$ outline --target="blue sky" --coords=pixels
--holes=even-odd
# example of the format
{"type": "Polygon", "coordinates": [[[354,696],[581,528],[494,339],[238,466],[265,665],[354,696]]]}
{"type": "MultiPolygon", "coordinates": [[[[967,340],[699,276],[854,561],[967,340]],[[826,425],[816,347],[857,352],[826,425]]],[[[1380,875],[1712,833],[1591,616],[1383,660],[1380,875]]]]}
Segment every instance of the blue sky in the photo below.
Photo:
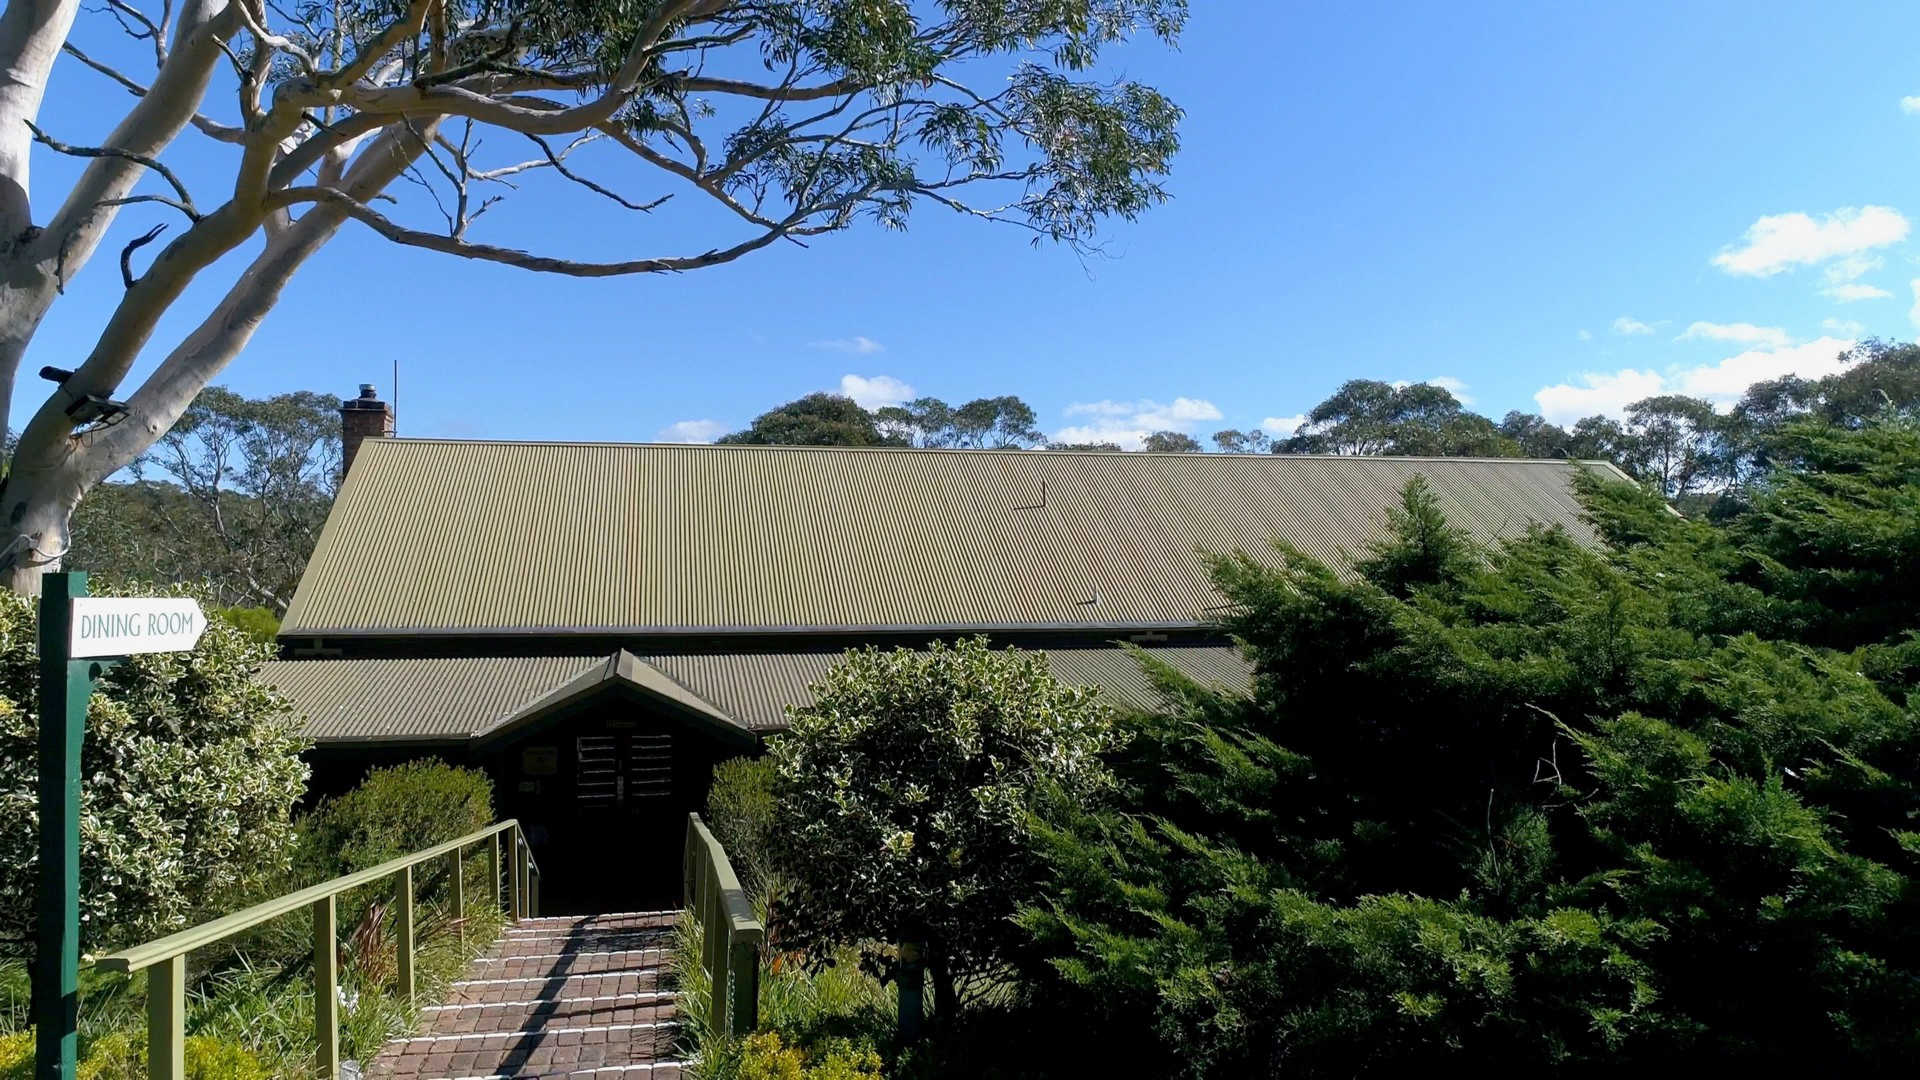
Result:
{"type": "MultiPolygon", "coordinates": [[[[1920,205],[1920,14],[1908,5],[1769,3],[1334,5],[1197,2],[1179,51],[1141,44],[1116,56],[1113,70],[1158,85],[1188,111],[1168,205],[1106,229],[1103,259],[1029,244],[1026,235],[923,207],[904,235],[867,227],[677,277],[568,280],[390,246],[353,224],[302,272],[248,349],[219,381],[249,395],[308,388],[348,395],[365,380],[387,392],[397,358],[401,435],[632,440],[709,436],[809,390],[847,390],[870,405],[914,391],[956,401],[1011,392],[1033,404],[1050,434],[1130,442],[1155,427],[1206,434],[1296,417],[1347,378],[1446,379],[1484,413],[1520,408],[1565,421],[1667,390],[1726,398],[1755,378],[1832,370],[1834,355],[1860,336],[1912,339],[1920,310],[1920,247],[1908,224],[1920,205]]],[[[644,219],[569,192],[531,186],[475,225],[475,239],[598,258],[696,252],[728,240],[714,217],[669,206],[644,219]]],[[[120,287],[112,252],[165,212],[131,212],[45,323],[26,370],[83,356],[120,287]]],[[[63,61],[42,124],[72,143],[98,139],[127,98],[96,75],[63,61]]],[[[163,326],[149,354],[162,355],[206,309],[238,265],[215,268],[163,326]]],[[[188,136],[167,160],[202,188],[232,174],[228,151],[188,136]]],[[[136,67],[140,54],[84,13],[81,44],[136,67]]],[[[43,206],[72,166],[47,154],[34,163],[43,206]]],[[[632,196],[665,188],[632,171],[612,179],[632,196]]],[[[29,375],[17,391],[16,419],[45,396],[29,375]]]]}

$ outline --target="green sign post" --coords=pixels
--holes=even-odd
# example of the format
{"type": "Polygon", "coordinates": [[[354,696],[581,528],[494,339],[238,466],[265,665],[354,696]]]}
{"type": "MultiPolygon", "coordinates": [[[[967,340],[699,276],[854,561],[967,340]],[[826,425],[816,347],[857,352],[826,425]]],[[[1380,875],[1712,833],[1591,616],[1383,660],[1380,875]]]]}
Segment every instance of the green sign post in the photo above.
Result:
{"type": "Polygon", "coordinates": [[[193,600],[181,598],[89,598],[85,572],[56,572],[43,577],[38,629],[40,718],[38,752],[39,867],[36,948],[32,973],[33,1015],[36,1031],[35,1080],[74,1080],[78,1002],[81,768],[86,712],[95,684],[115,657],[137,653],[190,650],[205,628],[205,617],[193,600]]]}

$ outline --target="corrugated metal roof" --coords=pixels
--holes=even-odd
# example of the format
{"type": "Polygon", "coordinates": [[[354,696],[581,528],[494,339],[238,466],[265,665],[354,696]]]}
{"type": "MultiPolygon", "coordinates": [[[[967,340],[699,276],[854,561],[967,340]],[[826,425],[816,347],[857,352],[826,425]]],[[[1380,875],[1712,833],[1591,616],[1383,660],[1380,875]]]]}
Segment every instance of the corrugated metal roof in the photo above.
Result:
{"type": "Polygon", "coordinates": [[[1379,536],[1387,510],[1410,475],[1424,473],[1451,517],[1483,538],[1516,535],[1531,522],[1558,523],[1590,539],[1570,487],[1573,463],[1511,460],[599,444],[377,439],[362,446],[282,626],[288,637],[352,633],[534,633],[563,630],[638,632],[847,627],[1122,627],[1195,622],[1216,600],[1198,553],[1242,549],[1260,558],[1275,537],[1334,562],[1379,536]]]}
{"type": "MultiPolygon", "coordinates": [[[[277,661],[267,665],[262,677],[287,695],[308,719],[307,733],[318,742],[339,744],[386,740],[462,740],[487,734],[573,687],[603,682],[618,675],[622,653],[609,656],[463,659],[321,659],[277,661]]],[[[807,689],[844,655],[838,652],[627,656],[648,678],[633,681],[686,706],[759,732],[785,727],[787,707],[811,700],[807,689]]],[[[1118,648],[1048,649],[1049,666],[1059,681],[1101,687],[1103,696],[1119,705],[1150,707],[1158,700],[1130,653],[1118,648]]],[[[1235,648],[1227,646],[1170,646],[1151,649],[1152,653],[1202,681],[1244,689],[1251,670],[1235,648]]]]}
{"type": "Polygon", "coordinates": [[[503,736],[564,706],[587,699],[611,683],[622,684],[699,721],[710,733],[729,740],[744,740],[749,747],[753,741],[750,730],[646,661],[625,650],[619,650],[606,663],[598,664],[509,715],[498,718],[471,732],[474,738],[491,739],[503,736]]]}
{"type": "MultiPolygon", "coordinates": [[[[650,656],[646,660],[741,723],[758,730],[773,730],[786,727],[786,707],[810,702],[809,688],[844,656],[838,652],[732,653],[650,656]]],[[[1129,651],[1115,647],[1045,650],[1053,677],[1064,683],[1099,686],[1106,699],[1125,706],[1154,707],[1160,700],[1129,651]]],[[[1151,653],[1201,681],[1245,689],[1252,670],[1236,648],[1225,646],[1157,647],[1151,653]]]]}
{"type": "Polygon", "coordinates": [[[306,733],[316,741],[463,740],[488,723],[511,714],[590,669],[611,664],[608,656],[546,656],[532,657],[278,660],[265,664],[260,678],[281,691],[306,718],[306,733]]]}

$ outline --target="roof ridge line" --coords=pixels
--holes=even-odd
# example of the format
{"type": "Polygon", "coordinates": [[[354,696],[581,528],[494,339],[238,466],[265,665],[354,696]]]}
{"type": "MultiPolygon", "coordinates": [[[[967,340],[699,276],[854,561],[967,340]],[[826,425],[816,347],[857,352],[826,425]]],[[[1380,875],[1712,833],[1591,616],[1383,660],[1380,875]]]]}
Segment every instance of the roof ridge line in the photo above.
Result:
{"type": "Polygon", "coordinates": [[[873,445],[857,446],[791,444],[736,444],[605,440],[482,438],[426,436],[391,436],[369,439],[362,447],[413,445],[536,446],[623,449],[671,449],[714,452],[907,453],[918,455],[1001,455],[1031,457],[1089,457],[1146,458],[1371,461],[1399,462],[1408,461],[1488,464],[1609,465],[1604,459],[1503,457],[1432,455],[1355,455],[1331,453],[1260,453],[1205,451],[1190,452],[1027,448],[970,448],[873,445]]]}

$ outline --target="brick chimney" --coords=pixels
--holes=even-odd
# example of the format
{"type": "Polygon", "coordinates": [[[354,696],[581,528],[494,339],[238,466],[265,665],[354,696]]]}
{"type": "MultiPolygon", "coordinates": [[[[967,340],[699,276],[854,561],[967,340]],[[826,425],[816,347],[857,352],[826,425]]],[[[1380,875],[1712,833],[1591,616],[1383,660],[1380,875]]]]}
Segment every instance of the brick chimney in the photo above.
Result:
{"type": "Polygon", "coordinates": [[[342,476],[346,475],[352,464],[363,441],[370,437],[393,437],[395,430],[394,414],[390,406],[378,398],[374,384],[361,384],[358,398],[343,401],[339,409],[342,419],[342,476]]]}

